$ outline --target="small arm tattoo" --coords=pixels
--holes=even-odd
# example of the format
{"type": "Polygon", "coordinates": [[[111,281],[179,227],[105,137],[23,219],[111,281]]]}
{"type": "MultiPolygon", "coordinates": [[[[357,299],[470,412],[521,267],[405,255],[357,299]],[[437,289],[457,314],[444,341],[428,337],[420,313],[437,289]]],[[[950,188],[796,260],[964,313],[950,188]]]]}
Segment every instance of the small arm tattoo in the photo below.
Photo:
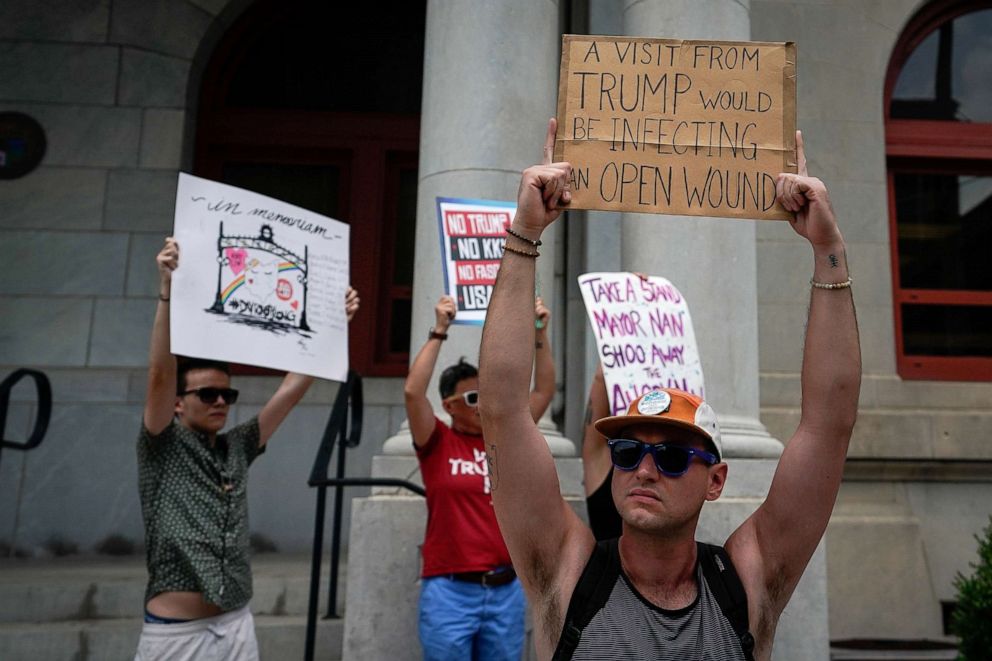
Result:
{"type": "Polygon", "coordinates": [[[831,268],[837,268],[839,265],[839,260],[837,256],[833,254],[829,254],[828,258],[831,268]]]}
{"type": "Polygon", "coordinates": [[[486,460],[488,465],[488,469],[490,482],[490,490],[495,491],[498,485],[497,454],[497,448],[495,444],[490,444],[486,456],[486,460]]]}

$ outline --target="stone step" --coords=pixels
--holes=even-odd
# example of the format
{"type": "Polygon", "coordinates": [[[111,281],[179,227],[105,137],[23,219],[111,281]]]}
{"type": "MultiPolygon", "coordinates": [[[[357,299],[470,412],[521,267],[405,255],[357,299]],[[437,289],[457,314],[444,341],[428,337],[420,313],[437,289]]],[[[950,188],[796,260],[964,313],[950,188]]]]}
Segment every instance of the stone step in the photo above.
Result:
{"type": "Polygon", "coordinates": [[[830,661],[953,661],[958,658],[957,652],[953,650],[906,651],[844,650],[838,651],[831,649],[830,661]]]}
{"type": "MultiPolygon", "coordinates": [[[[133,557],[119,559],[77,557],[38,561],[13,560],[0,563],[0,624],[122,618],[135,620],[141,616],[146,576],[143,559],[133,557]]],[[[304,555],[266,554],[253,559],[254,596],[251,603],[255,615],[291,616],[306,616],[309,592],[310,558],[304,555]]],[[[319,613],[326,609],[329,569],[324,559],[319,602],[319,613]]],[[[338,613],[343,611],[346,568],[342,563],[339,573],[338,613]]]]}
{"type": "Polygon", "coordinates": [[[938,641],[887,641],[868,641],[868,644],[852,644],[848,641],[835,642],[830,649],[830,661],[951,661],[958,658],[957,649],[953,643],[938,641]]]}
{"type": "MultiPolygon", "coordinates": [[[[0,623],[0,659],[7,661],[129,661],[133,660],[141,626],[139,619],[135,618],[101,620],[91,619],[41,623],[0,623]]],[[[306,616],[277,616],[255,615],[255,624],[261,659],[280,660],[302,659],[305,650],[306,616]]],[[[332,661],[341,660],[343,620],[319,620],[315,643],[315,658],[332,661]]]]}

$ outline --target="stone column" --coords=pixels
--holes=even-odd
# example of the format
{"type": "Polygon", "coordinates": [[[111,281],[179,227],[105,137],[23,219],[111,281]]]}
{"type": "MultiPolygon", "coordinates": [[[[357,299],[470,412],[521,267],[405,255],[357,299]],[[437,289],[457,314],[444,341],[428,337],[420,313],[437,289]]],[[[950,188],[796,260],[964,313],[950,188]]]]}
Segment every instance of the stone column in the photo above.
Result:
{"type": "MultiPolygon", "coordinates": [[[[688,299],[705,376],[706,397],[720,416],[726,453],[730,457],[776,457],[781,451],[781,444],[770,436],[758,420],[759,402],[755,222],[706,218],[660,218],[639,214],[623,214],[622,268],[662,275],[672,281],[688,299]]],[[[747,41],[750,37],[749,3],[740,0],[668,1],[628,2],[623,21],[625,34],[684,39],[718,39],[747,41]]]]}
{"type": "MultiPolygon", "coordinates": [[[[622,221],[621,260],[624,269],[662,275],[671,280],[688,299],[705,376],[706,396],[720,418],[725,454],[731,469],[722,499],[705,505],[697,534],[700,539],[722,543],[765,499],[783,444],[770,436],[759,420],[759,386],[755,222],[712,218],[661,218],[637,214],[624,214],[622,221]]],[[[641,2],[625,1],[624,34],[681,39],[750,40],[750,0],[649,0],[641,2]]],[[[828,659],[829,653],[824,549],[821,543],[782,618],[776,636],[774,659],[828,659]]]]}
{"type": "MultiPolygon", "coordinates": [[[[435,197],[441,196],[515,201],[521,170],[541,159],[547,119],[555,114],[560,43],[557,3],[548,1],[504,0],[497,2],[465,2],[461,0],[428,0],[419,175],[411,355],[420,350],[434,321],[434,305],[443,291],[435,197]]],[[[416,604],[419,591],[420,546],[427,514],[423,499],[401,491],[378,489],[370,498],[353,500],[344,645],[344,659],[389,658],[420,659],[416,604]],[[389,627],[375,626],[382,621],[391,622],[389,627]]],[[[482,327],[453,324],[444,343],[428,393],[436,411],[444,417],[436,387],[439,371],[462,356],[477,365],[482,327]]],[[[373,476],[401,477],[420,483],[420,477],[406,424],[402,430],[384,443],[383,454],[373,459],[373,476]]],[[[546,232],[538,265],[538,287],[553,314],[552,324],[564,324],[564,311],[554,309],[554,267],[555,231],[546,232]]],[[[562,488],[576,499],[582,498],[581,471],[578,458],[568,458],[562,474],[562,488]]],[[[556,432],[548,419],[541,423],[555,456],[572,457],[575,445],[556,432]]]]}
{"type": "MultiPolygon", "coordinates": [[[[460,197],[515,201],[521,171],[541,158],[547,119],[556,113],[557,67],[560,51],[557,3],[520,0],[490,3],[468,3],[451,0],[433,0],[428,3],[417,208],[416,258],[410,347],[411,357],[421,348],[434,321],[434,306],[444,289],[435,197],[460,197]]],[[[463,356],[477,366],[482,326],[453,324],[442,347],[428,394],[435,409],[444,416],[436,386],[440,371],[463,356]]],[[[538,264],[537,290],[553,313],[552,325],[565,323],[563,310],[556,310],[554,298],[555,225],[543,237],[538,264]]],[[[576,452],[573,444],[560,435],[546,415],[541,425],[555,456],[571,456],[576,452]]],[[[407,423],[384,446],[384,454],[413,454],[407,423]]]]}

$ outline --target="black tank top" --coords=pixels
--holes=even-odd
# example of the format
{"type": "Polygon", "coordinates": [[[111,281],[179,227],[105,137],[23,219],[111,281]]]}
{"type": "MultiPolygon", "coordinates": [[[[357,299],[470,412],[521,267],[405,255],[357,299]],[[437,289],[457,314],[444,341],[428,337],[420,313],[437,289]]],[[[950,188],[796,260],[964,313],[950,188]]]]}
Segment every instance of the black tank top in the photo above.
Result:
{"type": "Polygon", "coordinates": [[[653,659],[661,661],[753,661],[754,639],[748,631],[747,597],[729,557],[722,548],[697,542],[698,560],[696,570],[697,598],[692,604],[676,611],[661,609],[640,595],[623,572],[618,550],[618,539],[597,543],[572,595],[561,635],[553,657],[555,661],[598,661],[602,659],[653,659]]]}
{"type": "Polygon", "coordinates": [[[612,659],[652,659],[658,661],[745,661],[745,655],[732,626],[721,611],[700,570],[697,566],[698,598],[689,606],[677,611],[664,610],[653,605],[637,591],[622,572],[604,608],[598,612],[584,630],[579,644],[572,657],[573,661],[612,659]]]}
{"type": "Polygon", "coordinates": [[[613,473],[612,466],[604,481],[587,499],[587,509],[590,527],[597,541],[618,538],[622,532],[622,521],[616,509],[611,492],[611,484],[613,473]]]}

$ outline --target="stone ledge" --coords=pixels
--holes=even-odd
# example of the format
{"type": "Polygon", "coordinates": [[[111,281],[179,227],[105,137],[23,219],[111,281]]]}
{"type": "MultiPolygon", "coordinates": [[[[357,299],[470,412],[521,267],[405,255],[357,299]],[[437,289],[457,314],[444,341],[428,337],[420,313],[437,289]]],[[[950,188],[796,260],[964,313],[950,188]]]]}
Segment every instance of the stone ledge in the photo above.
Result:
{"type": "MultiPolygon", "coordinates": [[[[878,410],[904,410],[945,412],[954,411],[983,411],[992,412],[992,382],[907,381],[894,374],[863,374],[862,379],[861,395],[859,405],[863,411],[878,410]]],[[[787,408],[800,406],[800,372],[763,370],[760,375],[761,401],[762,409],[787,408]]]]}
{"type": "MultiPolygon", "coordinates": [[[[992,434],[992,408],[976,410],[956,409],[872,409],[862,408],[859,412],[848,454],[850,458],[869,459],[882,458],[956,460],[992,460],[992,446],[986,441],[992,434]]],[[[792,433],[799,424],[800,412],[798,408],[762,407],[761,419],[770,432],[787,443],[792,433]]]]}
{"type": "Polygon", "coordinates": [[[843,481],[892,482],[992,482],[992,460],[980,460],[976,461],[945,459],[874,458],[870,459],[852,458],[845,463],[843,481]]]}

